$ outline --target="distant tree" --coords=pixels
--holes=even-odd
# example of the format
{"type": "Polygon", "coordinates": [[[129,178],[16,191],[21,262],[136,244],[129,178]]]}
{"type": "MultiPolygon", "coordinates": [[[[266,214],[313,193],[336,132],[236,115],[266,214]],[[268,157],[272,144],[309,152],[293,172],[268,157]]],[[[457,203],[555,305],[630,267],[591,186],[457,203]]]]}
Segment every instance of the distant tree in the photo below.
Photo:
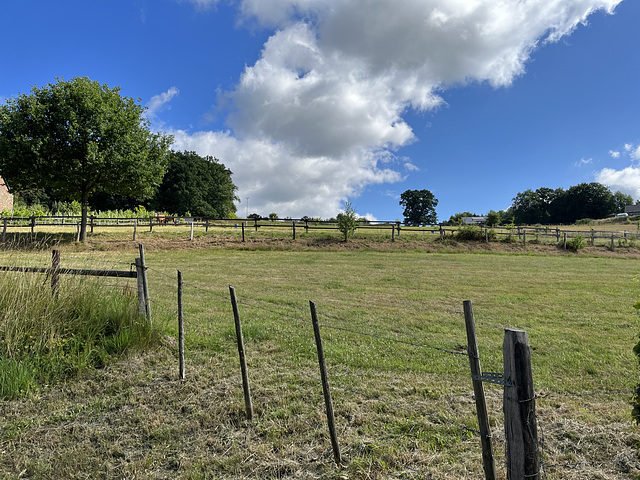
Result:
{"type": "Polygon", "coordinates": [[[259,214],[255,213],[251,213],[247,218],[256,220],[260,220],[262,218],[259,214]]]}
{"type": "Polygon", "coordinates": [[[235,194],[237,188],[233,183],[231,179],[232,172],[215,158],[210,156],[202,157],[194,152],[171,152],[169,167],[155,196],[152,204],[155,209],[180,215],[184,215],[189,212],[194,216],[225,218],[236,211],[234,200],[238,199],[235,194]]]}
{"type": "Polygon", "coordinates": [[[270,216],[268,216],[270,220],[278,220],[278,214],[274,212],[273,212],[268,215],[270,216]]]}
{"type": "Polygon", "coordinates": [[[401,199],[399,204],[404,207],[403,215],[405,224],[414,226],[432,224],[437,223],[437,216],[435,208],[438,204],[438,200],[434,196],[429,190],[424,189],[422,190],[407,190],[401,194],[401,199]]]}
{"type": "Polygon", "coordinates": [[[499,225],[500,221],[500,215],[499,213],[494,211],[495,210],[490,210],[488,214],[487,213],[487,218],[485,224],[486,226],[491,228],[492,227],[499,225]]]}
{"type": "Polygon", "coordinates": [[[34,86],[30,95],[23,94],[7,100],[5,105],[0,106],[0,173],[14,192],[49,187],[55,198],[81,202],[80,240],[86,241],[89,198],[92,193],[105,192],[149,198],[162,179],[167,167],[167,157],[172,138],[161,134],[154,134],[149,131],[149,123],[142,115],[145,109],[130,98],[121,96],[119,87],[111,88],[85,77],[77,77],[69,81],[60,80],[41,88],[34,86]]]}
{"type": "Polygon", "coordinates": [[[449,220],[444,223],[450,226],[452,226],[461,225],[463,221],[462,218],[465,217],[477,217],[478,215],[474,213],[468,211],[464,212],[460,212],[450,216],[449,220]]]}
{"type": "Polygon", "coordinates": [[[563,204],[562,209],[566,215],[564,223],[573,223],[577,220],[585,218],[598,219],[603,218],[615,212],[615,201],[613,195],[609,189],[600,183],[593,182],[591,183],[582,183],[569,188],[562,199],[563,204]]]}
{"type": "Polygon", "coordinates": [[[348,201],[344,203],[344,213],[340,213],[337,215],[338,229],[343,233],[345,242],[354,235],[357,226],[358,218],[355,207],[348,201]]]}
{"type": "Polygon", "coordinates": [[[513,199],[512,209],[514,218],[514,223],[519,224],[537,224],[535,223],[547,224],[551,222],[554,215],[554,209],[553,204],[559,196],[563,195],[563,189],[554,190],[546,187],[542,187],[534,191],[529,189],[516,195],[513,199]]]}
{"type": "Polygon", "coordinates": [[[626,205],[633,205],[633,199],[631,195],[624,194],[619,191],[617,191],[613,194],[614,198],[614,203],[615,205],[613,213],[624,213],[626,205]]]}

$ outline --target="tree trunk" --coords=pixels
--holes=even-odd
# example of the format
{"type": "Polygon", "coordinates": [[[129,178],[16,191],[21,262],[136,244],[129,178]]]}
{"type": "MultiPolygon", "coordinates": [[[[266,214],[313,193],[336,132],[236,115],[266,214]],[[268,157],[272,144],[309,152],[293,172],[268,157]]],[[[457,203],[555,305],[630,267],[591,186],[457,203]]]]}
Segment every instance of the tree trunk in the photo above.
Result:
{"type": "Polygon", "coordinates": [[[87,230],[88,208],[88,192],[83,192],[81,202],[81,214],[80,237],[80,241],[84,243],[87,239],[87,230]]]}

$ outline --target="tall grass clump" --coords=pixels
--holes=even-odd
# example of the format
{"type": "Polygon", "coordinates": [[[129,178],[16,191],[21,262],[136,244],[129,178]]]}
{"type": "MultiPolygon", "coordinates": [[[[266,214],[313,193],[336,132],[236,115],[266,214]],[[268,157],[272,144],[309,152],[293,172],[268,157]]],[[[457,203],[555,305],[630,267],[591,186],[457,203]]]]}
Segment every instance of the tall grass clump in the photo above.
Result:
{"type": "Polygon", "coordinates": [[[125,289],[106,287],[97,279],[74,277],[61,278],[59,293],[55,298],[41,275],[7,273],[0,276],[0,398],[14,398],[27,394],[39,385],[53,383],[76,375],[84,369],[104,366],[109,360],[131,349],[142,348],[152,345],[158,340],[159,336],[138,313],[137,298],[125,289]]]}

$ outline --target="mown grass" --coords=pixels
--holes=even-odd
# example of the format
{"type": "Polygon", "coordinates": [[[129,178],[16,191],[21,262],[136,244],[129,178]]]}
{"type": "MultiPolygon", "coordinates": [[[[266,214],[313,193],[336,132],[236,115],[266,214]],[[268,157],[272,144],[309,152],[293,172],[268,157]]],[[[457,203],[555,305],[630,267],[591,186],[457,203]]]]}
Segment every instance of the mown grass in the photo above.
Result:
{"type": "MultiPolygon", "coordinates": [[[[161,348],[83,375],[82,379],[41,391],[38,396],[2,403],[3,430],[1,467],[9,479],[23,472],[33,478],[389,478],[482,478],[481,457],[470,377],[466,348],[462,300],[473,300],[483,371],[501,372],[504,327],[527,329],[532,347],[539,421],[545,441],[543,459],[548,479],[634,478],[638,473],[637,443],[640,436],[631,422],[629,399],[638,374],[632,350],[639,327],[632,306],[638,294],[637,259],[611,256],[468,253],[433,253],[363,249],[349,251],[235,250],[205,249],[165,250],[158,247],[147,252],[154,322],[167,336],[176,337],[175,321],[167,322],[176,312],[176,269],[183,272],[187,347],[187,381],[179,382],[175,345],[168,339],[161,348]],[[338,468],[332,463],[308,304],[309,299],[316,303],[325,347],[344,465],[338,468]],[[239,300],[256,417],[250,422],[245,417],[232,314],[228,298],[228,284],[234,284],[239,300]]],[[[505,479],[500,386],[486,385],[498,470],[505,479]]],[[[98,253],[105,263],[130,262],[137,254],[137,243],[122,250],[98,253]]],[[[95,252],[63,250],[63,266],[94,264],[95,252]]],[[[49,252],[30,252],[31,261],[47,264],[49,252]]]]}

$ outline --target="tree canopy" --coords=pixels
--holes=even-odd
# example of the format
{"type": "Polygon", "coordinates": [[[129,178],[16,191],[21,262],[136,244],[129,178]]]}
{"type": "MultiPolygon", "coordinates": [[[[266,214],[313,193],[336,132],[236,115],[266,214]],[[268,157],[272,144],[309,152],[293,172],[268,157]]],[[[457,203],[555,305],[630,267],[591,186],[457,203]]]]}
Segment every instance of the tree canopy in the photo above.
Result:
{"type": "Polygon", "coordinates": [[[188,213],[194,216],[201,216],[219,218],[226,218],[236,211],[234,200],[238,200],[235,194],[236,188],[231,179],[232,172],[215,158],[210,156],[202,157],[194,152],[172,152],[169,157],[169,166],[152,204],[153,208],[181,215],[188,213]]]}
{"type": "Polygon", "coordinates": [[[5,105],[0,106],[0,173],[12,191],[49,188],[53,195],[64,200],[76,200],[82,204],[81,240],[86,241],[88,199],[91,194],[103,192],[125,196],[150,197],[163,178],[167,165],[167,156],[172,138],[166,135],[150,133],[148,120],[143,117],[144,108],[131,98],[121,96],[119,87],[110,88],[86,77],[76,77],[69,81],[60,78],[41,88],[33,86],[30,94],[22,94],[7,100],[5,105]]]}
{"type": "Polygon", "coordinates": [[[624,212],[624,206],[632,203],[632,197],[619,192],[613,193],[605,186],[599,183],[594,182],[575,185],[566,190],[559,188],[555,190],[543,187],[534,191],[530,189],[519,193],[513,199],[511,210],[516,224],[532,224],[539,223],[543,224],[558,223],[568,224],[584,218],[600,219],[616,213],[624,212]]]}
{"type": "Polygon", "coordinates": [[[407,190],[401,194],[401,199],[399,204],[404,207],[403,215],[405,224],[414,226],[432,224],[437,223],[437,215],[435,209],[438,202],[433,193],[425,189],[420,190],[407,190]]]}

